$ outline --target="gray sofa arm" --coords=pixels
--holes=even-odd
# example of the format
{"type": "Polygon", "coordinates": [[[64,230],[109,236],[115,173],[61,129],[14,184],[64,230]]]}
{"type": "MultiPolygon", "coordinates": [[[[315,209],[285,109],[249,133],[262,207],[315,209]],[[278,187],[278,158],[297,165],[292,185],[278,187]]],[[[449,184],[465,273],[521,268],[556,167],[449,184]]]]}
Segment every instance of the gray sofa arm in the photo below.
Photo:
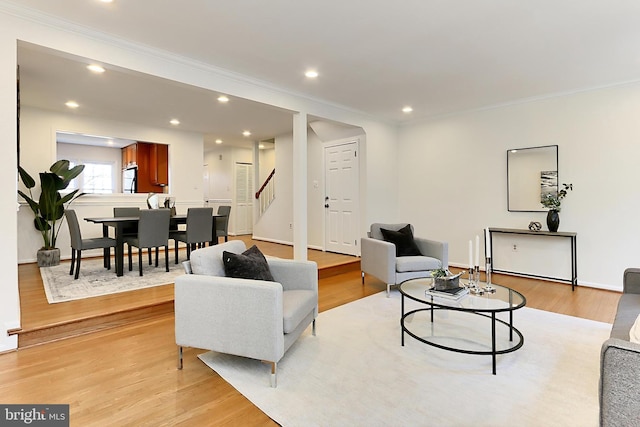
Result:
{"type": "Polygon", "coordinates": [[[640,368],[640,344],[615,338],[611,338],[603,343],[601,351],[600,382],[599,386],[600,410],[600,426],[626,426],[637,425],[640,418],[640,368]]]}
{"type": "Polygon", "coordinates": [[[275,362],[279,361],[284,353],[282,287],[281,283],[275,282],[189,274],[177,277],[175,281],[175,325],[176,345],[199,348],[275,362]]]}
{"type": "Polygon", "coordinates": [[[624,271],[623,282],[623,292],[626,293],[640,294],[640,268],[629,268],[624,271]]]}
{"type": "Polygon", "coordinates": [[[361,270],[365,273],[369,274],[388,284],[395,284],[396,274],[396,249],[394,244],[389,242],[372,238],[361,238],[361,270]]]}
{"type": "Polygon", "coordinates": [[[420,251],[422,255],[434,258],[441,260],[443,265],[442,268],[446,270],[448,267],[448,243],[431,240],[423,238],[415,237],[414,240],[420,251]]]}

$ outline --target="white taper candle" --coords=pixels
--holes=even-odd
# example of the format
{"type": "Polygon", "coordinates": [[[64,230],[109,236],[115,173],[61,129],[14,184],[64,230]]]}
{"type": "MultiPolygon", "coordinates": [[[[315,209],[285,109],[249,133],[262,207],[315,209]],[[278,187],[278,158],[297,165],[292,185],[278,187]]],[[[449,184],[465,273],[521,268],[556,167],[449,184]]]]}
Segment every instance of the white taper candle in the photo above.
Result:
{"type": "Polygon", "coordinates": [[[486,251],[485,257],[489,258],[490,256],[491,258],[491,238],[489,230],[489,228],[486,228],[485,231],[485,253],[486,251]]]}

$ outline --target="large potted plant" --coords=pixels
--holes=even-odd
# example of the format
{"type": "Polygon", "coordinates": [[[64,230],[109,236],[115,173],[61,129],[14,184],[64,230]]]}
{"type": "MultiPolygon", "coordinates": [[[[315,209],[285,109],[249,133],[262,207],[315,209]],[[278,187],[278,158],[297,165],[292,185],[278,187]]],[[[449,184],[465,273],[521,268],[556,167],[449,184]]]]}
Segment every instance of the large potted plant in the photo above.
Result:
{"type": "Polygon", "coordinates": [[[78,188],[62,196],[61,191],[66,189],[72,180],[78,176],[84,169],[84,165],[79,165],[69,168],[70,164],[68,160],[59,160],[52,165],[48,171],[39,173],[41,192],[36,202],[32,190],[36,185],[35,181],[22,167],[18,167],[20,179],[28,190],[28,195],[18,189],[18,194],[27,202],[34,214],[34,227],[41,233],[43,240],[43,246],[37,253],[38,266],[49,266],[58,265],[60,261],[60,250],[56,246],[56,241],[62,222],[65,205],[84,193],[78,194],[78,188]]]}

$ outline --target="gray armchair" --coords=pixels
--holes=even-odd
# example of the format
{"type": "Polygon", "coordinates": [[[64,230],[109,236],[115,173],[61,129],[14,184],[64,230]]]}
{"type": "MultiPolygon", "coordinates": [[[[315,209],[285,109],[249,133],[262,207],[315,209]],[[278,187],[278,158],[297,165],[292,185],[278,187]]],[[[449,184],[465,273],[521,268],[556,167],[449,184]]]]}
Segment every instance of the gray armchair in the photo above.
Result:
{"type": "Polygon", "coordinates": [[[244,241],[234,240],[222,244],[200,249],[192,253],[191,260],[183,263],[188,274],[175,278],[175,334],[178,347],[178,368],[182,369],[182,347],[193,347],[265,361],[271,363],[271,386],[276,387],[276,368],[283,355],[311,323],[315,334],[315,319],[318,313],[318,284],[317,265],[313,262],[268,258],[269,269],[276,282],[225,277],[222,255],[223,251],[242,253],[245,249],[244,241]]]}
{"type": "Polygon", "coordinates": [[[361,259],[362,281],[364,285],[365,274],[372,275],[387,284],[387,296],[389,296],[390,287],[411,279],[425,277],[430,277],[432,270],[440,268],[448,269],[448,243],[414,237],[414,241],[421,255],[396,257],[396,246],[392,243],[384,240],[380,228],[397,231],[405,227],[407,223],[397,224],[391,224],[373,223],[367,237],[361,239],[361,259]]]}

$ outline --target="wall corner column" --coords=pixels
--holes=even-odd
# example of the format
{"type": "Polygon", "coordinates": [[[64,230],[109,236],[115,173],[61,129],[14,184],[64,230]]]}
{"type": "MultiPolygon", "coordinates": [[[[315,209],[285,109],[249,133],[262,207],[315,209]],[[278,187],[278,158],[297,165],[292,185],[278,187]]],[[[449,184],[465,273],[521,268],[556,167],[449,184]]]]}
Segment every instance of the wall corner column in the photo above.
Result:
{"type": "Polygon", "coordinates": [[[295,260],[307,260],[307,221],[307,117],[306,112],[298,112],[293,117],[293,210],[293,254],[295,260]]]}

